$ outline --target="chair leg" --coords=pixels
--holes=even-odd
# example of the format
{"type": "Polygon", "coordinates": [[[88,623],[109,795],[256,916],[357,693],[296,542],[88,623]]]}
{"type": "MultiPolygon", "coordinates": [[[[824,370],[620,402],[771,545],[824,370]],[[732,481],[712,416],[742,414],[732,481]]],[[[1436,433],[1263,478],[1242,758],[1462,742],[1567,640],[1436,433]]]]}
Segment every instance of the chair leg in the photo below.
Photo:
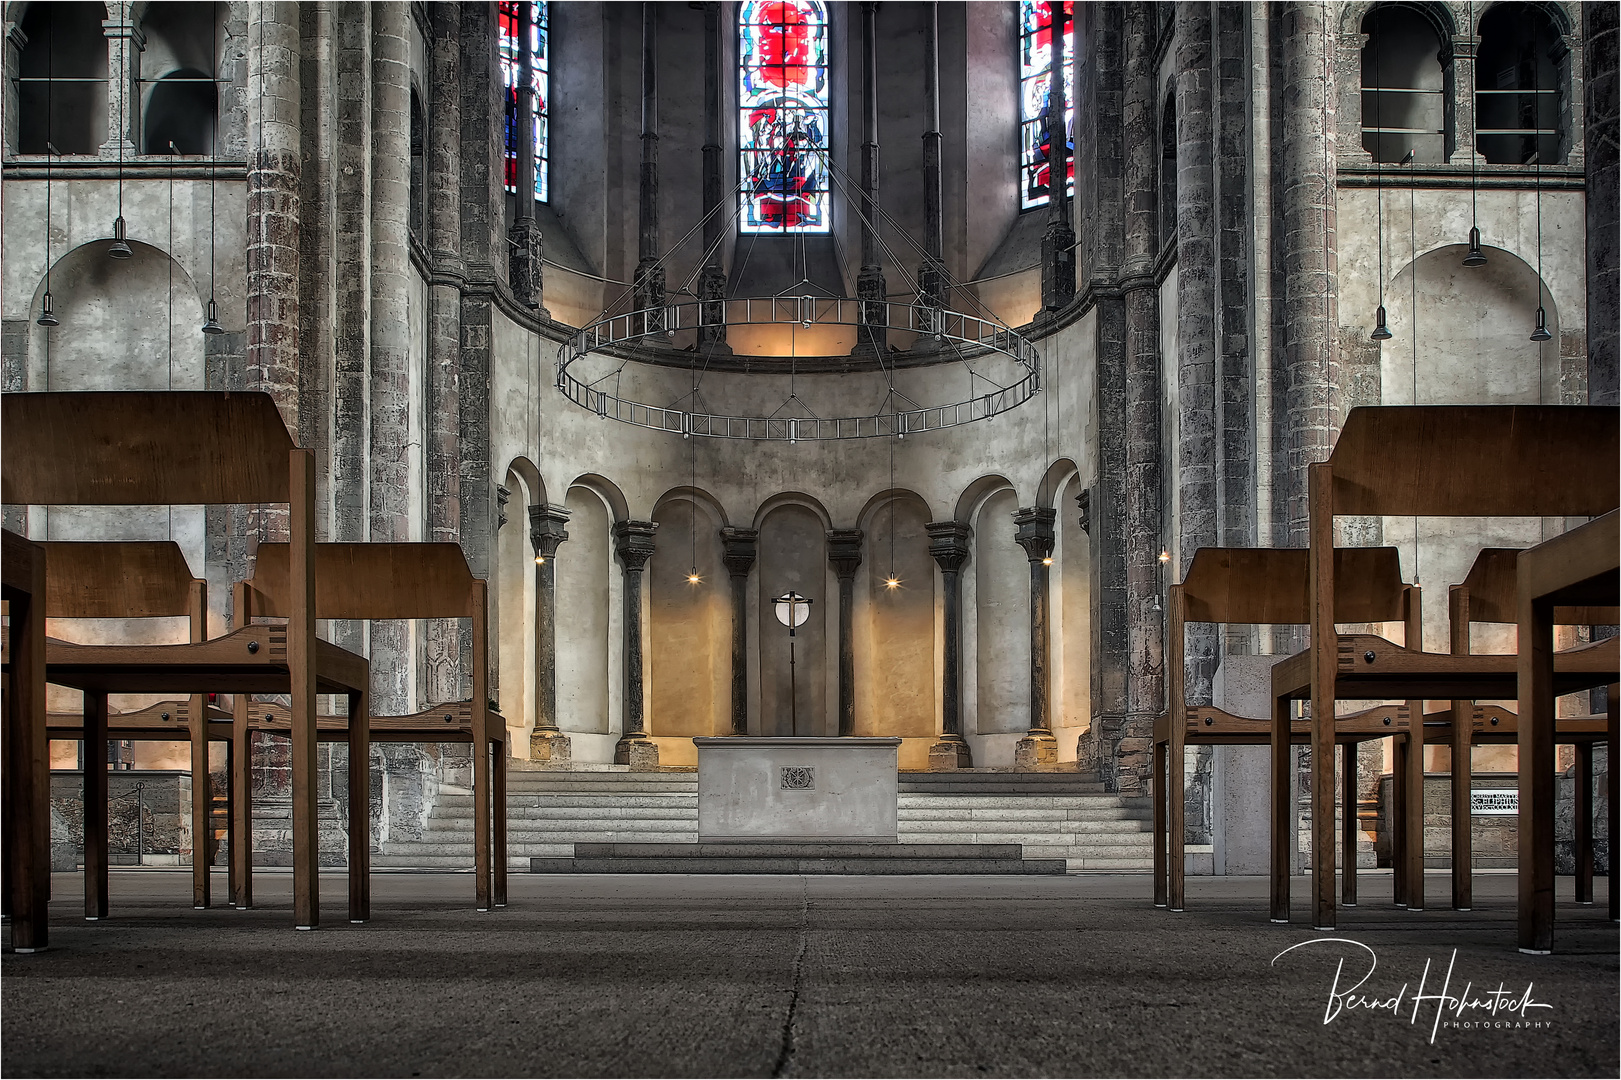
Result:
{"type": "Polygon", "coordinates": [[[1185,753],[1168,752],[1168,780],[1166,788],[1168,803],[1168,906],[1170,911],[1183,911],[1185,907],[1185,886],[1186,868],[1185,845],[1185,753]]]}
{"type": "Polygon", "coordinates": [[[1591,743],[1580,743],[1575,746],[1576,757],[1574,781],[1574,827],[1575,901],[1580,904],[1593,904],[1594,855],[1592,798],[1593,792],[1593,751],[1591,743]]]}
{"type": "Polygon", "coordinates": [[[1358,764],[1357,757],[1358,743],[1347,742],[1342,745],[1343,771],[1342,812],[1342,846],[1343,852],[1342,903],[1348,907],[1355,907],[1358,899],[1357,850],[1360,833],[1358,815],[1358,764]]]}
{"type": "Polygon", "coordinates": [[[1167,864],[1167,817],[1166,742],[1155,741],[1153,753],[1153,771],[1151,790],[1153,799],[1152,816],[1153,842],[1153,901],[1155,906],[1165,908],[1168,903],[1167,864]]]}
{"type": "Polygon", "coordinates": [[[233,906],[241,910],[253,907],[252,754],[248,715],[250,705],[246,694],[237,694],[235,698],[229,793],[231,809],[230,861],[232,876],[231,893],[233,906]]]}
{"type": "Polygon", "coordinates": [[[192,726],[191,737],[193,867],[193,905],[196,910],[211,907],[211,780],[206,699],[203,695],[191,695],[189,705],[192,726]]]}
{"type": "Polygon", "coordinates": [[[1607,692],[1607,778],[1608,796],[1607,800],[1609,865],[1608,882],[1609,917],[1613,921],[1621,920],[1621,893],[1618,889],[1619,875],[1616,864],[1618,826],[1621,810],[1618,806],[1621,794],[1621,763],[1617,759],[1617,742],[1621,729],[1621,685],[1611,684],[1607,692]]]}
{"type": "Polygon", "coordinates": [[[497,908],[507,906],[508,848],[507,769],[507,742],[503,740],[491,743],[494,760],[492,766],[493,827],[492,842],[492,901],[497,908]]]}
{"type": "Polygon", "coordinates": [[[1459,700],[1452,703],[1452,718],[1454,734],[1451,765],[1452,840],[1451,871],[1454,909],[1464,911],[1472,909],[1472,814],[1471,801],[1472,779],[1472,726],[1473,702],[1459,700]]]}
{"type": "Polygon", "coordinates": [[[108,891],[108,849],[109,841],[108,808],[107,731],[107,694],[85,691],[83,701],[85,756],[83,805],[85,916],[87,920],[105,919],[109,914],[108,891]]]}
{"type": "Polygon", "coordinates": [[[492,905],[491,888],[491,819],[489,741],[475,724],[473,748],[473,798],[476,906],[479,911],[489,911],[492,905]]]}
{"type": "MultiPolygon", "coordinates": [[[[1425,902],[1424,887],[1424,754],[1422,734],[1410,736],[1405,770],[1408,793],[1406,805],[1407,906],[1412,911],[1423,910],[1425,902]]],[[[1421,732],[1423,701],[1410,702],[1410,715],[1415,717],[1413,731],[1421,732]]]]}
{"type": "Polygon", "coordinates": [[[1290,818],[1292,810],[1290,797],[1293,760],[1290,725],[1291,705],[1289,699],[1279,698],[1274,700],[1270,753],[1271,835],[1271,889],[1270,918],[1273,923],[1287,923],[1290,919],[1290,899],[1291,839],[1290,818]]]}
{"type": "Polygon", "coordinates": [[[348,765],[349,830],[349,919],[351,923],[364,923],[370,919],[370,879],[369,870],[370,826],[370,738],[368,696],[364,691],[348,694],[348,713],[349,756],[348,765]]]}
{"type": "Polygon", "coordinates": [[[1389,832],[1394,904],[1398,907],[1406,907],[1408,902],[1407,882],[1409,865],[1407,855],[1407,786],[1405,781],[1408,744],[1405,738],[1399,737],[1393,740],[1390,794],[1389,832]]]}

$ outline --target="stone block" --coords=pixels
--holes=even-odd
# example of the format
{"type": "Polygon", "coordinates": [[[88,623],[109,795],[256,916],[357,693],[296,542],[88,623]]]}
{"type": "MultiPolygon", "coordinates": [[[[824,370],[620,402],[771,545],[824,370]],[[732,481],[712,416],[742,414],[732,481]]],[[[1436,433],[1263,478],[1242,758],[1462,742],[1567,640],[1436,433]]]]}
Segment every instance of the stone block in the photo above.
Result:
{"type": "Polygon", "coordinates": [[[632,771],[655,771],[659,766],[659,751],[656,743],[647,738],[631,739],[621,739],[615,746],[614,764],[628,765],[632,771]]]}
{"type": "Polygon", "coordinates": [[[1055,737],[1047,736],[1027,736],[1019,740],[1015,747],[1014,766],[1016,770],[1030,771],[1055,769],[1057,764],[1057,743],[1055,737]]]}
{"type": "Polygon", "coordinates": [[[562,762],[571,760],[571,741],[568,736],[558,731],[534,731],[530,739],[530,760],[540,762],[562,762]]]}
{"type": "Polygon", "coordinates": [[[960,740],[943,740],[930,746],[928,756],[928,771],[948,771],[972,767],[971,751],[966,741],[960,740]]]}
{"type": "Polygon", "coordinates": [[[698,749],[698,821],[700,842],[767,840],[852,840],[894,843],[898,834],[898,738],[757,738],[734,736],[694,739],[698,749]]]}

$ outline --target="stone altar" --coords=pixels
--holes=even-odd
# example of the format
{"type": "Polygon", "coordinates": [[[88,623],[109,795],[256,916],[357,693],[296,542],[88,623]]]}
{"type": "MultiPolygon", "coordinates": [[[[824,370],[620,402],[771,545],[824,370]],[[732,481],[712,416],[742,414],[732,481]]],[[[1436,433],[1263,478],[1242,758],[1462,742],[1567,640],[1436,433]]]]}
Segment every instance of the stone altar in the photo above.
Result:
{"type": "Polygon", "coordinates": [[[694,737],[698,749],[699,843],[797,840],[895,843],[898,830],[898,738],[734,737],[694,737]]]}

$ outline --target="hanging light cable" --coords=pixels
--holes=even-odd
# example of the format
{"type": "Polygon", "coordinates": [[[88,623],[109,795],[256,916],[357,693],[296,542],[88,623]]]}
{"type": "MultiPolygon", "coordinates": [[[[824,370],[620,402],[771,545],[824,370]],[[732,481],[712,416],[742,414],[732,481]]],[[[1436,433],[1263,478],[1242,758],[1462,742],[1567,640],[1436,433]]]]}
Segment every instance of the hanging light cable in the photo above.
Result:
{"type": "Polygon", "coordinates": [[[1382,165],[1383,133],[1381,118],[1382,112],[1382,77],[1380,73],[1380,50],[1381,28],[1376,24],[1374,28],[1374,80],[1376,87],[1374,102],[1375,106],[1375,138],[1374,155],[1376,166],[1376,187],[1378,254],[1377,266],[1379,299],[1376,314],[1376,325],[1370,336],[1374,340],[1386,340],[1393,337],[1388,325],[1384,296],[1385,284],[1383,250],[1384,246],[1382,165]]]}
{"type": "Polygon", "coordinates": [[[116,135],[119,152],[117,174],[118,213],[114,223],[114,240],[108,251],[109,256],[116,259],[130,259],[133,253],[126,239],[126,223],[123,214],[123,195],[124,177],[123,173],[125,140],[127,135],[125,118],[126,86],[129,58],[130,39],[126,37],[119,51],[119,66],[115,75],[119,80],[119,129],[116,135]]]}
{"type": "Polygon", "coordinates": [[[51,294],[52,248],[51,226],[52,214],[52,165],[55,154],[51,123],[53,107],[52,95],[54,78],[54,15],[49,24],[47,43],[47,87],[46,148],[47,152],[46,171],[46,187],[47,203],[45,219],[46,256],[45,287],[40,313],[36,321],[40,326],[51,327],[59,325],[59,321],[54,314],[51,294]]]}
{"type": "Polygon", "coordinates": [[[1537,148],[1534,156],[1535,164],[1535,191],[1537,247],[1538,304],[1535,327],[1528,340],[1534,342],[1547,342],[1552,336],[1547,326],[1545,309],[1543,299],[1545,288],[1543,276],[1542,245],[1542,212],[1540,182],[1541,162],[1541,137],[1539,134],[1537,148]]]}
{"type": "Polygon", "coordinates": [[[223,326],[219,323],[215,293],[216,255],[217,246],[215,216],[217,161],[217,145],[219,121],[219,93],[218,78],[219,56],[218,27],[218,0],[212,4],[213,53],[211,57],[214,94],[214,119],[210,134],[210,293],[205,310],[205,321],[201,328],[205,335],[219,335],[225,332],[223,326]]]}
{"type": "MultiPolygon", "coordinates": [[[[1478,192],[1478,164],[1479,158],[1478,135],[1475,143],[1470,149],[1471,173],[1471,228],[1469,234],[1468,250],[1461,264],[1470,267],[1484,265],[1487,261],[1481,249],[1477,202],[1478,192]]],[[[1474,39],[1473,4],[1471,0],[1468,10],[1469,32],[1472,44],[1474,39]]],[[[1478,97],[1477,99],[1476,125],[1478,129],[1478,97]]],[[[1478,65],[1478,49],[1476,49],[1476,65],[1478,65]]],[[[1476,80],[1478,85],[1478,70],[1476,70],[1476,80]]]]}

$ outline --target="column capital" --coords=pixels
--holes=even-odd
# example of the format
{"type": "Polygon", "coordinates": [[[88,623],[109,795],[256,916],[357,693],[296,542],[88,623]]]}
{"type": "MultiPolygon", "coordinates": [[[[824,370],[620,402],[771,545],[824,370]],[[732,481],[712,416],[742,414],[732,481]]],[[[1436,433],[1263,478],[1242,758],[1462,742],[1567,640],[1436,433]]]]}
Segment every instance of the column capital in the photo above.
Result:
{"type": "Polygon", "coordinates": [[[828,549],[828,559],[840,581],[852,578],[862,562],[862,548],[863,532],[857,528],[849,530],[829,530],[826,534],[828,549]]]}
{"type": "Polygon", "coordinates": [[[614,523],[613,530],[616,553],[627,571],[640,572],[655,550],[654,535],[659,527],[657,522],[627,520],[614,523]]]}
{"type": "Polygon", "coordinates": [[[929,552],[944,573],[958,573],[970,556],[971,528],[966,523],[953,520],[928,522],[925,527],[930,540],[929,552]]]}
{"type": "Polygon", "coordinates": [[[565,526],[571,514],[566,508],[544,503],[531,505],[528,509],[530,524],[530,539],[538,557],[551,558],[555,556],[558,546],[569,539],[565,526]]]}
{"type": "Polygon", "coordinates": [[[752,568],[757,555],[758,530],[731,526],[724,526],[719,530],[723,548],[722,561],[731,577],[746,577],[752,568]]]}
{"type": "Polygon", "coordinates": [[[1024,548],[1030,561],[1035,562],[1045,560],[1051,556],[1055,543],[1055,532],[1056,510],[1049,507],[1028,507],[1017,510],[1013,516],[1016,528],[1015,541],[1024,548]]]}

